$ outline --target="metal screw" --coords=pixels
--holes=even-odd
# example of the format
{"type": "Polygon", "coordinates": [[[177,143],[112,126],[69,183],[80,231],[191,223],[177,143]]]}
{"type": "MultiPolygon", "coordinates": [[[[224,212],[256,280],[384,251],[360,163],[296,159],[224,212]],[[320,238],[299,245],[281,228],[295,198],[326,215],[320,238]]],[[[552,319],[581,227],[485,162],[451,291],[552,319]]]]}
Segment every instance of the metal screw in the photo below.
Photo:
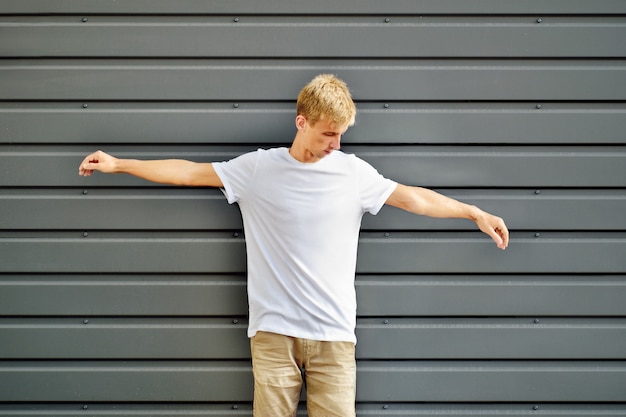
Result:
{"type": "Polygon", "coordinates": [[[83,19],[82,17],[82,22],[87,22],[88,20],[88,18],[84,17],[83,19]]]}
{"type": "Polygon", "coordinates": [[[385,23],[389,23],[390,21],[390,19],[389,18],[385,18],[384,22],[385,20],[385,23]]]}
{"type": "Polygon", "coordinates": [[[541,109],[542,107],[542,105],[541,104],[537,104],[536,107],[537,109],[541,109]]]}
{"type": "Polygon", "coordinates": [[[536,190],[533,192],[537,195],[539,195],[541,192],[541,190],[536,190]]]}
{"type": "Polygon", "coordinates": [[[87,107],[88,109],[88,104],[83,104],[82,107],[86,109],[87,107]]]}
{"type": "Polygon", "coordinates": [[[88,408],[88,405],[83,405],[82,409],[85,410],[89,409],[88,408]]]}
{"type": "Polygon", "coordinates": [[[389,104],[384,104],[383,108],[384,107],[385,108],[389,108],[389,104]]]}
{"type": "Polygon", "coordinates": [[[234,324],[238,324],[238,319],[233,319],[232,322],[234,324]]]}
{"type": "Polygon", "coordinates": [[[534,323],[537,324],[541,321],[538,319],[534,319],[534,323]]]}
{"type": "Polygon", "coordinates": [[[543,19],[539,18],[535,21],[538,23],[542,23],[542,20],[543,19]]]}
{"type": "Polygon", "coordinates": [[[87,320],[86,318],[84,321],[83,319],[83,324],[88,324],[89,322],[88,318],[87,320]]]}
{"type": "Polygon", "coordinates": [[[389,324],[389,320],[386,319],[382,322],[385,324],[389,324]]]}
{"type": "Polygon", "coordinates": [[[238,103],[234,103],[233,106],[234,108],[238,108],[239,106],[239,104],[238,103]]]}
{"type": "Polygon", "coordinates": [[[88,237],[89,233],[88,235],[88,232],[84,232],[83,235],[83,237],[88,237]]]}
{"type": "Polygon", "coordinates": [[[237,410],[238,408],[238,407],[236,404],[232,406],[233,411],[234,410],[237,410]]]}
{"type": "Polygon", "coordinates": [[[388,410],[389,406],[385,404],[385,406],[384,404],[382,408],[386,410],[387,408],[388,410]]]}
{"type": "Polygon", "coordinates": [[[535,237],[538,238],[542,235],[539,233],[535,233],[535,237]]]}
{"type": "Polygon", "coordinates": [[[384,235],[384,237],[389,237],[390,235],[390,233],[389,232],[385,232],[384,235]]]}
{"type": "Polygon", "coordinates": [[[232,20],[235,22],[239,22],[239,18],[237,17],[232,20]]]}
{"type": "Polygon", "coordinates": [[[239,235],[239,233],[238,232],[234,232],[233,235],[233,237],[238,237],[239,235]]]}
{"type": "Polygon", "coordinates": [[[534,405],[533,407],[533,411],[534,409],[535,411],[539,409],[539,406],[538,405],[534,405]]]}
{"type": "Polygon", "coordinates": [[[83,190],[82,194],[85,195],[89,194],[88,193],[88,190],[83,190]]]}

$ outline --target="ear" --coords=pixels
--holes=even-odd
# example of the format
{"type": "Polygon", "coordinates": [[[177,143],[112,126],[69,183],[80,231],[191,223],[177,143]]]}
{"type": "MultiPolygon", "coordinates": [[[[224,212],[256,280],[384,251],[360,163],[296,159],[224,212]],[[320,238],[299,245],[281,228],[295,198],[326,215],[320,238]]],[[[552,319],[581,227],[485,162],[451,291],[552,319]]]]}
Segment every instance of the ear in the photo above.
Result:
{"type": "Polygon", "coordinates": [[[306,117],[300,114],[299,116],[298,114],[295,120],[295,123],[298,130],[304,130],[306,126],[307,122],[307,121],[306,117]]]}

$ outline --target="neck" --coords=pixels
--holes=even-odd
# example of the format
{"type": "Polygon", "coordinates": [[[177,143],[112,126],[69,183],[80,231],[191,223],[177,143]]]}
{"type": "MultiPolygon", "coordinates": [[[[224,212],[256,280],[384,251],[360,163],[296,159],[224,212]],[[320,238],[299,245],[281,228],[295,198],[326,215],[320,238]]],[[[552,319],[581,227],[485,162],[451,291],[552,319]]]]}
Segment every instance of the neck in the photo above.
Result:
{"type": "Polygon", "coordinates": [[[314,163],[319,161],[321,159],[314,155],[308,150],[303,146],[301,144],[301,140],[300,142],[296,136],[291,146],[288,150],[290,155],[295,159],[300,162],[305,163],[314,163]]]}

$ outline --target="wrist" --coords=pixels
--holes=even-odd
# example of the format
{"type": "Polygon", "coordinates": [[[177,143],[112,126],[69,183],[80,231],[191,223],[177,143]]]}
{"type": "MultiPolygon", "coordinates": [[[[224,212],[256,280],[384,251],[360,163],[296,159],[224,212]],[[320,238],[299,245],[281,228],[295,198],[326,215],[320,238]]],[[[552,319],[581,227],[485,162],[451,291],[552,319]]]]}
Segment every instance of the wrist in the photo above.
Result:
{"type": "Polygon", "coordinates": [[[478,207],[473,205],[469,205],[468,208],[468,218],[473,221],[476,222],[484,215],[484,212],[479,208],[478,207]]]}
{"type": "Polygon", "coordinates": [[[129,165],[129,160],[123,159],[113,158],[111,162],[111,172],[115,174],[124,173],[128,173],[130,168],[129,165]]]}

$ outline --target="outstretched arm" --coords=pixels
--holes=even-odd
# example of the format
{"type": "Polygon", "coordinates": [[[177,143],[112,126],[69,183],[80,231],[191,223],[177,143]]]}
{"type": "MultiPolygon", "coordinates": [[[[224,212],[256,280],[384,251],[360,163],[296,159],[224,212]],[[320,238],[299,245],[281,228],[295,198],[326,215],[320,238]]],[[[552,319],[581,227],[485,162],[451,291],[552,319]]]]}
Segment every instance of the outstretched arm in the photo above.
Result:
{"type": "Polygon", "coordinates": [[[98,151],[87,156],[81,163],[79,167],[79,175],[86,176],[91,176],[95,170],[105,173],[126,173],[153,182],[168,184],[190,186],[201,186],[222,187],[223,185],[212,164],[208,163],[198,163],[190,161],[177,159],[163,160],[141,160],[116,158],[101,151],[98,151]]]}
{"type": "Polygon", "coordinates": [[[486,212],[475,206],[469,205],[442,195],[434,191],[424,188],[407,186],[400,183],[385,203],[394,206],[416,214],[425,215],[430,217],[449,218],[465,218],[474,221],[479,229],[491,237],[500,249],[507,249],[509,238],[509,233],[504,221],[500,218],[486,212]]]}

